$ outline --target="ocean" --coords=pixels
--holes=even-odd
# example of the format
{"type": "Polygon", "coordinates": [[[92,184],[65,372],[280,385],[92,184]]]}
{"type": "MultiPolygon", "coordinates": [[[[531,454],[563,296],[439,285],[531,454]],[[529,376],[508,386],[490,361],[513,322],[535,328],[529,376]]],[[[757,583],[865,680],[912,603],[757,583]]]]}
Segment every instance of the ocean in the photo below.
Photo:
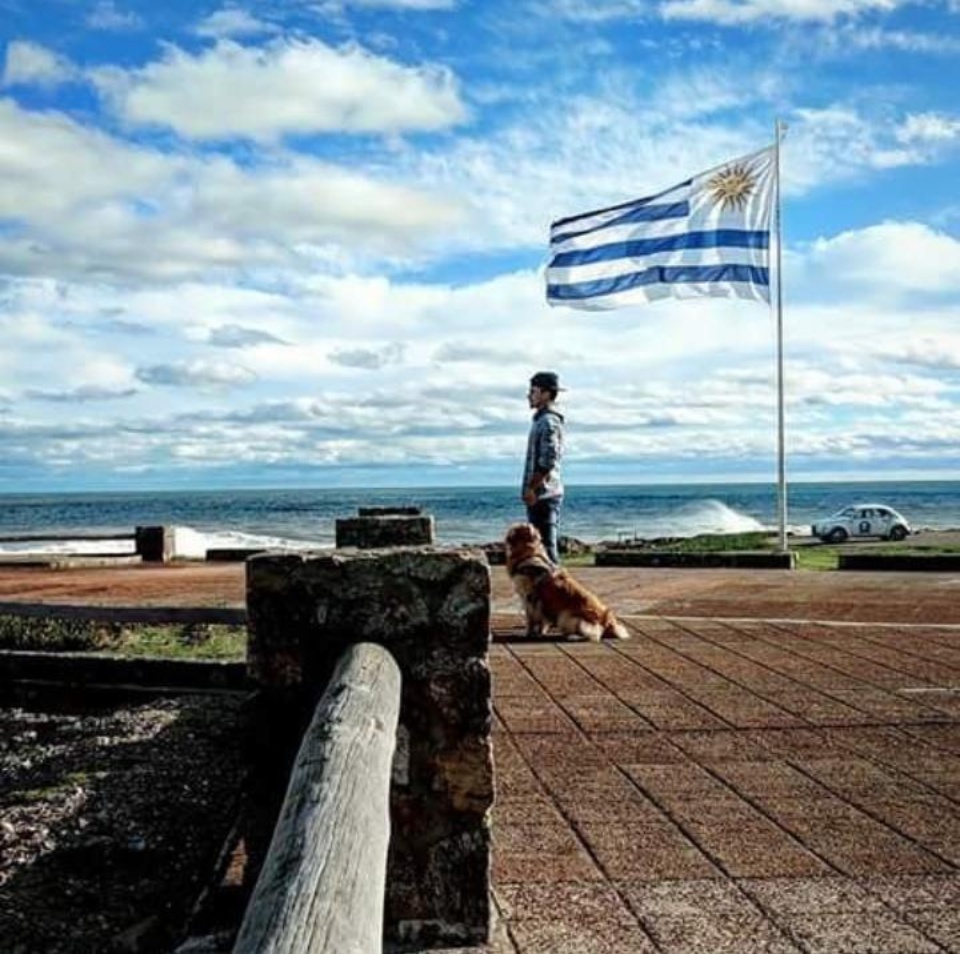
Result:
{"type": "MultiPolygon", "coordinates": [[[[130,534],[135,526],[175,526],[177,555],[202,557],[208,547],[332,547],[337,517],[355,516],[359,506],[418,506],[435,517],[438,544],[483,543],[501,539],[507,527],[525,516],[514,486],[465,488],[212,490],[198,491],[0,495],[0,538],[18,535],[130,534]]],[[[588,542],[776,529],[776,488],[771,484],[729,483],[713,484],[568,486],[562,518],[562,533],[588,542]]],[[[811,522],[853,502],[881,502],[899,510],[915,529],[960,529],[960,481],[899,481],[889,482],[797,483],[788,487],[788,530],[806,535],[811,522]]],[[[55,552],[59,551],[120,552],[132,548],[132,543],[86,542],[82,545],[60,542],[0,543],[0,552],[55,552]]]]}

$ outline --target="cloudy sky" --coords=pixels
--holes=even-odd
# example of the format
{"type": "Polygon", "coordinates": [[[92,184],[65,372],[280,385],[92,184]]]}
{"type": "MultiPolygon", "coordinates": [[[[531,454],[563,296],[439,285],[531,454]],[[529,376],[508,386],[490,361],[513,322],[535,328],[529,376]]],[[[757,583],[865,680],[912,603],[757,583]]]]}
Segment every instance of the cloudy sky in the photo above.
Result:
{"type": "Polygon", "coordinates": [[[571,482],[776,479],[775,323],[766,305],[721,300],[669,301],[599,314],[547,307],[542,284],[551,220],[642,196],[771,142],[777,116],[790,125],[782,153],[787,445],[789,478],[956,476],[960,435],[960,1],[948,0],[289,0],[244,5],[175,0],[0,0],[0,490],[510,483],[517,479],[527,426],[526,380],[538,368],[556,368],[566,385],[571,482]]]}

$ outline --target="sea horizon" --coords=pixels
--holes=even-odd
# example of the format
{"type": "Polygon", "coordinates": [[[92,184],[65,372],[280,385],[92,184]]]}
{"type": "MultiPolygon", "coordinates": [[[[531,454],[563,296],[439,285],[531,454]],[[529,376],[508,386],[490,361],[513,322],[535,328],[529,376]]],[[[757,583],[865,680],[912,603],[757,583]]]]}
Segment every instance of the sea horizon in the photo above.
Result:
{"type": "MultiPolygon", "coordinates": [[[[177,528],[178,552],[200,556],[210,547],[332,547],[337,518],[353,516],[361,506],[417,506],[434,517],[438,545],[485,543],[501,539],[507,527],[525,516],[514,484],[479,486],[239,488],[0,493],[0,537],[47,534],[59,537],[85,533],[131,534],[135,526],[162,525],[177,528]]],[[[777,488],[773,482],[568,484],[560,532],[588,543],[612,540],[694,536],[698,534],[777,530],[777,488]]],[[[788,484],[787,531],[795,535],[806,535],[811,522],[852,503],[882,502],[900,511],[915,529],[960,529],[960,480],[873,480],[869,481],[798,481],[788,484]]],[[[43,552],[68,549],[68,544],[61,540],[33,544],[28,549],[43,552]]],[[[0,542],[0,552],[25,549],[18,544],[0,542]]]]}

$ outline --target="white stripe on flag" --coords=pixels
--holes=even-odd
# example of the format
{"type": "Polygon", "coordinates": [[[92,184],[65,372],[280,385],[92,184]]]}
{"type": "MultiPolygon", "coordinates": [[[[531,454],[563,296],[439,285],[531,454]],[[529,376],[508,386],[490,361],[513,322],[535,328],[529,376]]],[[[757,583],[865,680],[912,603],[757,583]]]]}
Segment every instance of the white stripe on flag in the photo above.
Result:
{"type": "Polygon", "coordinates": [[[589,310],[602,310],[669,297],[736,297],[769,302],[769,250],[775,174],[774,147],[727,162],[657,195],[553,222],[551,229],[551,258],[546,271],[548,303],[589,310]]]}

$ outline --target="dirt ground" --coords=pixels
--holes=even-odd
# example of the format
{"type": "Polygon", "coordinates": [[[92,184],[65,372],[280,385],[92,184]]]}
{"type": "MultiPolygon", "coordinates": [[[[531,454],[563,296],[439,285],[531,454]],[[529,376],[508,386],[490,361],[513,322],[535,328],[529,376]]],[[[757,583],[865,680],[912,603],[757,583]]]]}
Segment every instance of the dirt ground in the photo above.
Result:
{"type": "MultiPolygon", "coordinates": [[[[903,572],[826,572],[775,570],[582,567],[571,571],[574,576],[595,590],[624,615],[746,617],[899,622],[960,623],[960,574],[903,572]]],[[[50,569],[0,566],[0,601],[150,606],[210,606],[243,607],[245,600],[245,570],[242,563],[197,563],[162,565],[132,565],[109,568],[50,569]]],[[[517,610],[517,603],[503,567],[492,567],[493,612],[506,613],[517,610]]]]}

